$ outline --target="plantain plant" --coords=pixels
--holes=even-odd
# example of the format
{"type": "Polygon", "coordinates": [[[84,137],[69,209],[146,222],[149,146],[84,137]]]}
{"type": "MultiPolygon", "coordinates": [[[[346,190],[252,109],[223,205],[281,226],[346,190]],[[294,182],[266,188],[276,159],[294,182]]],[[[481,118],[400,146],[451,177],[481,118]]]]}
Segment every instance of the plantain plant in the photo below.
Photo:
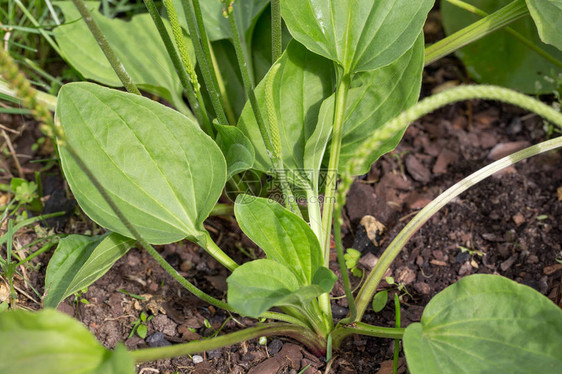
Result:
{"type": "Polygon", "coordinates": [[[54,122],[5,52],[0,55],[4,78],[44,124],[43,130],[57,139],[62,171],[83,212],[109,232],[100,237],[69,236],[61,241],[47,268],[43,312],[12,311],[0,313],[0,372],[85,373],[134,373],[134,362],[138,363],[200,352],[263,336],[280,335],[297,339],[313,353],[329,358],[348,335],[359,334],[403,341],[406,359],[411,373],[494,372],[558,372],[562,370],[562,310],[538,292],[500,276],[475,275],[464,278],[432,298],[419,322],[405,328],[376,326],[360,322],[384,274],[412,234],[443,205],[477,182],[515,162],[562,146],[562,138],[551,139],[493,163],[450,188],[416,215],[385,251],[355,296],[351,290],[341,242],[341,213],[353,176],[364,174],[379,157],[395,148],[409,124],[427,113],[455,101],[478,98],[504,101],[527,109],[562,127],[562,114],[539,101],[498,86],[461,86],[419,101],[423,65],[531,12],[544,42],[560,47],[560,35],[553,12],[561,18],[560,1],[513,1],[511,8],[485,18],[486,28],[477,23],[463,30],[461,43],[455,35],[425,50],[422,28],[434,1],[428,0],[165,0],[162,14],[152,0],[144,0],[149,14],[136,15],[129,21],[105,18],[98,12],[99,2],[57,2],[67,21],[53,31],[64,58],[91,82],[65,84],[58,95],[54,122]],[[121,344],[113,351],[105,350],[80,323],[53,310],[63,299],[94,282],[134,245],[142,247],[187,290],[211,305],[245,316],[273,321],[206,340],[129,352],[121,344]],[[196,243],[230,271],[226,301],[211,297],[186,280],[152,247],[186,239],[196,243]],[[233,212],[243,232],[265,252],[265,258],[238,264],[214,242],[203,223],[212,213],[225,208],[216,204],[225,190],[235,198],[233,212]],[[328,267],[332,232],[350,314],[336,323],[332,317],[329,294],[338,278],[328,267]],[[252,181],[274,179],[274,188],[250,188],[252,181]],[[139,89],[167,100],[174,108],[140,95],[139,89]],[[126,92],[105,86],[125,87],[126,92]]]}

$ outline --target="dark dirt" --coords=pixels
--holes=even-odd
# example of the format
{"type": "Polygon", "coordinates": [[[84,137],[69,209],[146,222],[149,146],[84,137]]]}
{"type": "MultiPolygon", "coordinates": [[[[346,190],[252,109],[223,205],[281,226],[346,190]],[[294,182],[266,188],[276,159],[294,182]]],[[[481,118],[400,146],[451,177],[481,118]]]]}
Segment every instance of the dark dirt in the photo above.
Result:
{"type": "MultiPolygon", "coordinates": [[[[394,263],[389,274],[405,285],[407,292],[400,292],[403,327],[420,319],[423,308],[434,295],[462,277],[474,273],[499,274],[531,286],[562,307],[562,264],[557,262],[562,256],[562,153],[557,151],[524,161],[497,174],[469,190],[442,209],[413,237],[394,263]]],[[[514,107],[490,102],[473,101],[452,105],[425,117],[410,127],[397,149],[377,162],[368,174],[359,178],[352,187],[345,212],[344,243],[348,246],[364,248],[361,267],[369,270],[385,247],[415,213],[448,187],[501,156],[546,139],[546,124],[539,118],[514,107]],[[373,216],[387,227],[374,246],[361,230],[360,221],[364,216],[373,216]]],[[[67,301],[59,308],[83,322],[105,346],[111,348],[122,340],[130,349],[204,339],[216,333],[233,331],[256,322],[214,309],[187,293],[143,251],[132,249],[82,297],[89,303],[67,301]],[[130,338],[131,327],[143,311],[153,317],[148,324],[148,338],[142,339],[135,334],[130,338]],[[130,295],[142,295],[143,301],[130,295]]],[[[263,347],[255,340],[194,356],[160,361],[139,366],[139,373],[296,373],[306,368],[305,373],[388,373],[392,372],[393,341],[356,336],[346,340],[331,363],[315,357],[299,344],[284,338],[270,338],[263,347]]],[[[225,298],[227,271],[194,244],[183,242],[160,247],[161,254],[191,282],[216,298],[225,298]]],[[[35,123],[22,121],[21,117],[0,116],[0,123],[20,133],[10,135],[26,177],[30,179],[44,165],[29,162],[49,155],[50,148],[32,150],[32,145],[40,134],[31,130],[35,123]]],[[[248,260],[235,247],[252,247],[231,218],[213,218],[206,223],[219,245],[239,261],[248,260]]],[[[449,58],[426,69],[422,95],[467,80],[456,60],[449,58]]],[[[55,167],[43,175],[45,203],[50,209],[72,211],[73,203],[55,167]]],[[[54,221],[58,233],[95,233],[100,230],[79,213],[54,221]]],[[[45,268],[51,254],[44,254],[33,261],[39,271],[27,271],[31,284],[42,293],[45,268]]],[[[367,312],[365,322],[394,327],[394,307],[391,302],[379,313],[367,312]]],[[[38,310],[37,298],[19,278],[17,283],[30,297],[20,294],[20,305],[38,310]]],[[[0,160],[0,167],[6,171],[0,178],[4,184],[17,172],[13,160],[8,156],[0,160]]],[[[333,311],[341,318],[348,312],[345,298],[336,298],[333,311]]],[[[19,246],[34,240],[36,233],[31,230],[17,235],[19,246]]],[[[337,284],[333,296],[343,296],[343,287],[337,284]]],[[[431,36],[436,25],[430,21],[426,27],[431,36]]],[[[383,282],[379,288],[396,289],[383,282]]],[[[405,372],[405,365],[402,359],[400,372],[405,372]]],[[[331,267],[338,272],[335,260],[331,267]]],[[[360,280],[352,277],[356,285],[360,280]]]]}

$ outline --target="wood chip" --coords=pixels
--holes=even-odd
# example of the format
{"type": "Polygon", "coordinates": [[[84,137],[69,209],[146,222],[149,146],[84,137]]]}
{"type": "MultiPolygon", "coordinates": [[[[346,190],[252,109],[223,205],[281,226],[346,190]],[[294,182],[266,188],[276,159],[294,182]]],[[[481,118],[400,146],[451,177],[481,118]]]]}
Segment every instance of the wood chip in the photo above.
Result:
{"type": "Polygon", "coordinates": [[[560,263],[548,266],[547,266],[543,269],[543,273],[546,275],[550,275],[560,270],[562,270],[562,264],[558,264],[560,263]]]}
{"type": "Polygon", "coordinates": [[[430,261],[431,264],[439,266],[447,266],[447,263],[443,261],[433,259],[433,260],[430,261]]]}
{"type": "Polygon", "coordinates": [[[431,173],[414,155],[410,155],[406,157],[405,165],[408,172],[411,175],[413,179],[420,182],[425,183],[429,182],[431,178],[431,173]]]}
{"type": "Polygon", "coordinates": [[[512,219],[514,223],[515,223],[517,227],[521,226],[525,221],[525,219],[523,215],[519,212],[513,216],[512,219]]]}
{"type": "Polygon", "coordinates": [[[521,150],[531,145],[528,141],[516,141],[518,142],[501,143],[496,145],[489,153],[488,158],[494,160],[498,160],[513,153],[521,150]]]}
{"type": "Polygon", "coordinates": [[[557,189],[558,201],[562,201],[562,186],[557,189]]]}
{"type": "Polygon", "coordinates": [[[505,272],[506,271],[514,264],[517,259],[518,255],[516,254],[514,254],[508,259],[500,264],[500,266],[501,270],[505,272]]]}

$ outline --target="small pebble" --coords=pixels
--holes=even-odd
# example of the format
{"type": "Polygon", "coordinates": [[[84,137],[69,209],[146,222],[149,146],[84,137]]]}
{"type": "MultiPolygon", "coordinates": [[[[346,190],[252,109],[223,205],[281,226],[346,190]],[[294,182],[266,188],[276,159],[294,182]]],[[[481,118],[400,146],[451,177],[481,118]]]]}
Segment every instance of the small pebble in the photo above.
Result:
{"type": "Polygon", "coordinates": [[[203,357],[199,355],[193,355],[192,358],[193,363],[195,364],[199,364],[199,363],[203,362],[203,357]]]}
{"type": "Polygon", "coordinates": [[[165,339],[165,335],[161,332],[157,332],[147,337],[146,340],[147,344],[151,347],[160,347],[167,346],[171,345],[171,343],[165,339]]]}
{"type": "Polygon", "coordinates": [[[283,342],[279,339],[274,339],[268,346],[268,351],[270,355],[274,355],[278,353],[281,349],[283,346],[283,342]]]}
{"type": "Polygon", "coordinates": [[[345,317],[348,313],[348,308],[346,308],[336,304],[332,304],[332,313],[335,318],[341,318],[345,317]]]}
{"type": "Polygon", "coordinates": [[[464,263],[470,259],[470,254],[467,252],[460,252],[456,255],[455,260],[455,262],[458,263],[464,263]]]}

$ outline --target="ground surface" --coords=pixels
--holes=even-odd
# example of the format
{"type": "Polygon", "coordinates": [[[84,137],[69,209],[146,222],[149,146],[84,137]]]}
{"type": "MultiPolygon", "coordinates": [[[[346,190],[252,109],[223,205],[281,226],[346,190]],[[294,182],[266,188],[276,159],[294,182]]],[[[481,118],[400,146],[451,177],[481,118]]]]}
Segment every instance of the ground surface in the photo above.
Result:
{"type": "MultiPolygon", "coordinates": [[[[555,260],[562,257],[562,152],[553,152],[523,162],[479,184],[437,213],[412,239],[392,266],[390,275],[406,286],[407,293],[401,291],[402,327],[419,320],[424,306],[437,293],[464,276],[476,273],[499,274],[531,286],[562,307],[562,265],[555,260]]],[[[346,210],[345,245],[363,249],[362,269],[369,270],[385,247],[415,213],[441,192],[472,172],[509,153],[546,139],[547,128],[541,119],[513,107],[495,103],[474,101],[453,105],[427,116],[411,126],[397,149],[377,162],[368,174],[358,179],[351,189],[346,210]],[[373,216],[386,226],[380,249],[370,242],[360,222],[366,216],[373,216]]],[[[236,320],[189,295],[144,252],[133,249],[83,295],[89,304],[68,300],[59,308],[83,322],[106,347],[113,347],[122,340],[131,349],[193,340],[212,336],[216,330],[233,331],[256,322],[235,316],[236,320]],[[148,336],[144,340],[134,334],[130,339],[131,325],[143,311],[152,318],[148,324],[148,336]],[[118,290],[143,296],[144,300],[139,300],[118,290]]],[[[251,341],[192,357],[185,357],[142,365],[138,371],[144,373],[296,373],[308,367],[305,373],[329,372],[334,373],[391,373],[393,341],[357,336],[346,341],[329,364],[315,357],[289,338],[269,339],[265,347],[251,341]]],[[[227,272],[194,245],[185,242],[158,248],[164,257],[188,279],[217,298],[225,298],[227,272]]],[[[47,211],[71,210],[71,215],[51,222],[59,233],[94,233],[100,230],[72,208],[73,204],[57,169],[53,168],[42,174],[47,211]]],[[[33,172],[44,166],[29,161],[48,157],[50,148],[31,149],[39,134],[33,129],[34,123],[27,118],[2,116],[0,123],[18,133],[9,133],[26,177],[33,180],[33,172]]],[[[240,262],[249,259],[237,250],[237,246],[252,247],[231,218],[211,218],[206,224],[218,243],[240,262]]],[[[466,79],[455,59],[446,59],[426,69],[422,96],[445,85],[458,84],[466,79]]],[[[39,292],[43,291],[44,271],[51,254],[47,253],[34,260],[36,270],[28,269],[27,278],[39,292]]],[[[394,326],[394,307],[391,301],[380,313],[368,312],[364,321],[384,326],[394,326]]],[[[29,297],[19,293],[21,306],[38,310],[37,296],[19,279],[16,283],[29,297]]],[[[341,319],[348,312],[341,285],[335,285],[334,314],[341,319]]],[[[35,230],[17,233],[18,244],[24,245],[35,239],[35,230]]],[[[18,175],[13,160],[8,156],[0,160],[3,169],[18,175]]],[[[7,172],[2,178],[4,184],[11,176],[7,172]]],[[[381,288],[395,289],[383,282],[381,288]]],[[[338,271],[334,260],[332,269],[338,271]]]]}

